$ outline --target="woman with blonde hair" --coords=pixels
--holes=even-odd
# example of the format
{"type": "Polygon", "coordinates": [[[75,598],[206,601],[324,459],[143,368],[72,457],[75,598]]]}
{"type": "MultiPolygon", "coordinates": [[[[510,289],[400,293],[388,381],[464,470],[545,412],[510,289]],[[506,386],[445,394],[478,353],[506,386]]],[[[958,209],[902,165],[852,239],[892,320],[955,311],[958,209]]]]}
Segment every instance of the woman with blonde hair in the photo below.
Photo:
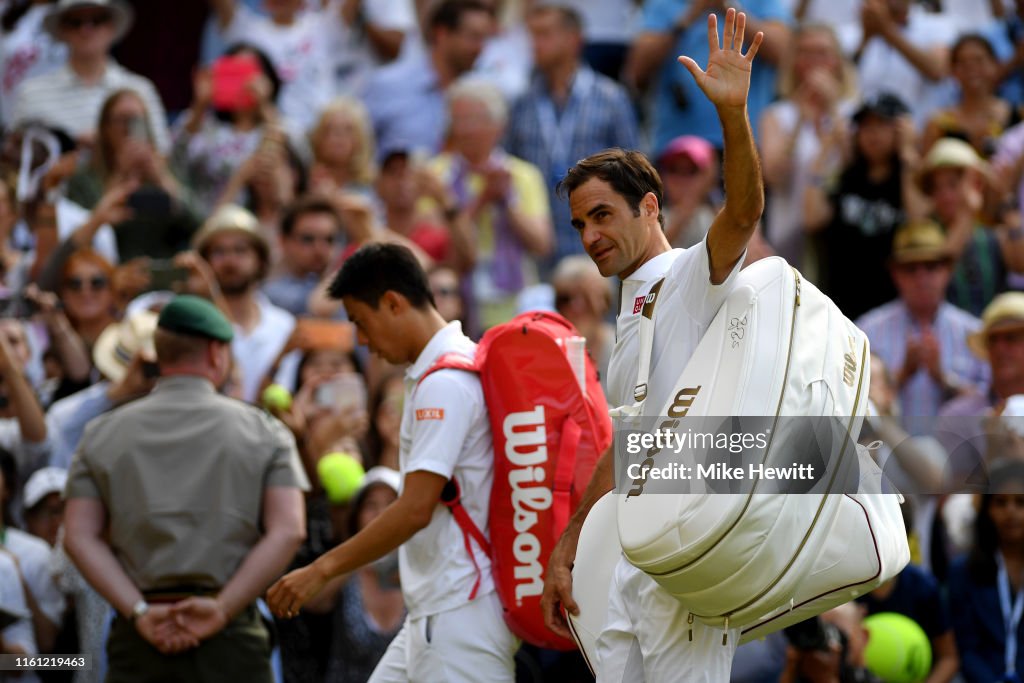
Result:
{"type": "Polygon", "coordinates": [[[128,209],[121,212],[125,217],[113,225],[120,261],[127,261],[137,257],[168,258],[188,247],[189,240],[199,223],[191,194],[170,169],[165,159],[158,149],[145,100],[135,90],[123,89],[110,93],[101,108],[97,126],[96,151],[88,165],[82,167],[68,181],[67,198],[92,211],[105,203],[128,209]]]}
{"type": "Polygon", "coordinates": [[[832,148],[832,163],[837,170],[843,161],[842,146],[845,142],[847,130],[846,122],[853,108],[857,87],[855,71],[844,56],[834,31],[825,24],[806,24],[797,29],[780,78],[781,99],[767,108],[761,117],[759,138],[765,179],[770,199],[766,216],[766,237],[777,252],[799,268],[806,269],[814,264],[805,261],[803,198],[806,187],[818,180],[811,171],[813,161],[823,149],[832,148]]]}
{"type": "Polygon", "coordinates": [[[349,97],[342,97],[334,100],[325,107],[309,136],[314,160],[310,173],[310,184],[313,191],[331,194],[339,190],[368,192],[376,174],[375,162],[376,148],[374,135],[368,112],[360,101],[349,97]]]}

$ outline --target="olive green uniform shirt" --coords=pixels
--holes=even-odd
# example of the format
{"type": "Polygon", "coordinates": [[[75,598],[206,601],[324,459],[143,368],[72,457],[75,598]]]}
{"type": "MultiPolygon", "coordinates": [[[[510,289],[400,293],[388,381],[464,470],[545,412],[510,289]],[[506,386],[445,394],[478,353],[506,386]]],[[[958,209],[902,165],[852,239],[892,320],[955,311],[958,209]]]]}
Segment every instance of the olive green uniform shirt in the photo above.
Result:
{"type": "Polygon", "coordinates": [[[218,588],[226,584],[261,537],[262,496],[266,487],[310,488],[292,434],[281,422],[255,407],[217,393],[212,384],[202,377],[176,376],[160,379],[151,394],[89,422],[71,465],[66,496],[100,498],[108,512],[110,547],[130,578],[142,592],[185,586],[218,588]]]}

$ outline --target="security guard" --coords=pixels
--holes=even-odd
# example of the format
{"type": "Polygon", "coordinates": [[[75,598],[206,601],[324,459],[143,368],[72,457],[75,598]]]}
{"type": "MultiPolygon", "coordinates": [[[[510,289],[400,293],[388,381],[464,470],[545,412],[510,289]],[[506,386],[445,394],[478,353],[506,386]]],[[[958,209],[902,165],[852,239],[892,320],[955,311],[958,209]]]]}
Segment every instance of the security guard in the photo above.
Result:
{"type": "Polygon", "coordinates": [[[109,683],[158,681],[271,681],[269,634],[254,605],[257,598],[288,566],[305,535],[303,492],[308,486],[292,436],[283,424],[257,409],[216,392],[229,375],[233,327],[215,306],[203,298],[181,295],[169,302],[160,314],[154,340],[161,376],[151,394],[94,420],[87,427],[68,474],[65,548],[86,579],[118,612],[107,643],[109,683]]]}

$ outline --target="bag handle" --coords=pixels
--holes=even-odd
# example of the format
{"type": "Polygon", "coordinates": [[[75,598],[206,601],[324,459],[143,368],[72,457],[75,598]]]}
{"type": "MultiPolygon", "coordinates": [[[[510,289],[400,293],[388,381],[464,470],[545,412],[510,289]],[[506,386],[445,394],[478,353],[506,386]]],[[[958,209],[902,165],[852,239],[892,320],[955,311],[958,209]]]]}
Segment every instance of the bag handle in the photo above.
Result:
{"type": "Polygon", "coordinates": [[[634,417],[640,415],[644,401],[647,397],[651,358],[653,351],[654,325],[654,314],[658,296],[664,282],[664,277],[655,283],[646,297],[641,313],[639,328],[638,370],[636,383],[634,389],[634,401],[632,405],[614,408],[609,411],[610,417],[634,417]]]}
{"type": "Polygon", "coordinates": [[[553,517],[553,538],[558,539],[568,524],[571,508],[571,502],[570,497],[575,474],[577,453],[582,431],[580,425],[573,419],[571,415],[567,415],[562,425],[561,436],[559,448],[558,461],[554,472],[552,513],[553,517]]]}

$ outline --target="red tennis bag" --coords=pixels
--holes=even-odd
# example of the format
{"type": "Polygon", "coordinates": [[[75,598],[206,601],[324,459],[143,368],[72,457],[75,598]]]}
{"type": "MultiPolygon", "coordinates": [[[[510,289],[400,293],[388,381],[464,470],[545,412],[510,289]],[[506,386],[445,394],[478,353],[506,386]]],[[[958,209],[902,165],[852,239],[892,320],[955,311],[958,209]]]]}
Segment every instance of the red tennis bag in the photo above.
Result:
{"type": "Polygon", "coordinates": [[[583,352],[585,393],[565,351],[579,334],[561,315],[545,312],[528,312],[486,332],[478,346],[474,362],[458,354],[444,354],[423,376],[446,367],[479,373],[491,423],[495,456],[494,479],[489,508],[490,543],[459,503],[458,483],[453,479],[446,487],[441,501],[450,508],[463,533],[467,551],[475,541],[491,558],[495,582],[510,630],[523,640],[542,647],[566,650],[576,649],[576,644],[546,629],[540,605],[547,559],[579,502],[601,454],[610,446],[613,428],[595,367],[583,352]]]}

